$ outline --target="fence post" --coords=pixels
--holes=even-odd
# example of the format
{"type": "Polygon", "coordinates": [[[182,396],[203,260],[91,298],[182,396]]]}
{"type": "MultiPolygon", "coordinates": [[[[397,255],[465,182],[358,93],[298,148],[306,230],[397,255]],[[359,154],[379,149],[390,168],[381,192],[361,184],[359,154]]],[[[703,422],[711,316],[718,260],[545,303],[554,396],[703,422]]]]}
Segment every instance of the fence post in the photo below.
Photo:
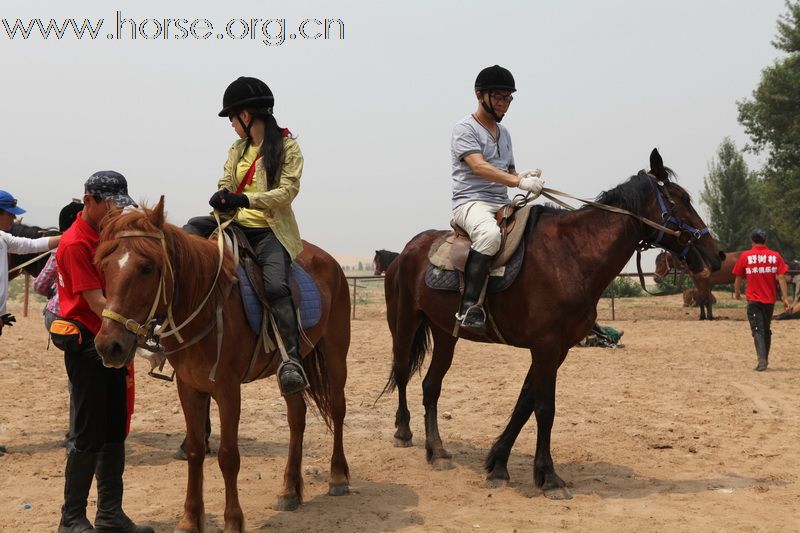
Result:
{"type": "Polygon", "coordinates": [[[24,274],[24,300],[23,313],[23,317],[27,318],[28,316],[29,299],[30,279],[30,275],[27,271],[24,274]]]}
{"type": "Polygon", "coordinates": [[[614,321],[615,319],[615,287],[613,282],[612,280],[611,289],[611,305],[612,319],[610,320],[614,321]]]}
{"type": "Polygon", "coordinates": [[[357,279],[353,278],[353,301],[352,314],[352,318],[354,321],[356,314],[356,308],[357,302],[356,297],[357,279]]]}

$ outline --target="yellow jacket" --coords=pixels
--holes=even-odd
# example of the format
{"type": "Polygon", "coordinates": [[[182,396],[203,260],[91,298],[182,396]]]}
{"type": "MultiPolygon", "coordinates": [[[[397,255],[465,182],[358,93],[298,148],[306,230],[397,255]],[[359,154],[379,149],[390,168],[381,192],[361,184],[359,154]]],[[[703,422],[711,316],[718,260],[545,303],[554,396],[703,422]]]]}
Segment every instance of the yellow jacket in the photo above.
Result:
{"type": "MultiPolygon", "coordinates": [[[[268,189],[266,171],[262,158],[257,161],[252,185],[257,192],[244,192],[250,202],[250,209],[257,209],[263,212],[265,219],[279,241],[293,260],[302,250],[303,246],[291,204],[299,191],[299,182],[303,168],[303,156],[297,142],[292,138],[284,137],[284,159],[279,180],[273,188],[268,189]]],[[[218,190],[225,189],[233,193],[240,184],[236,177],[236,166],[243,155],[247,144],[245,139],[238,139],[231,147],[224,168],[224,174],[218,182],[218,190]]]]}

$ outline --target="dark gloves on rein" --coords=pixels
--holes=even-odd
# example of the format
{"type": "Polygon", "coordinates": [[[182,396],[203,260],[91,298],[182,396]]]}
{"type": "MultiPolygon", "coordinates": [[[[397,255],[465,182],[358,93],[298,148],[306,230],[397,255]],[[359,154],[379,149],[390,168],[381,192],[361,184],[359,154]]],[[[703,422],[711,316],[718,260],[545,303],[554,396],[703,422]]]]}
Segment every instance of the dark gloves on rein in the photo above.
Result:
{"type": "Polygon", "coordinates": [[[246,195],[230,193],[226,191],[219,191],[213,195],[209,201],[209,205],[215,209],[220,210],[229,210],[239,208],[248,208],[250,204],[246,195]]]}

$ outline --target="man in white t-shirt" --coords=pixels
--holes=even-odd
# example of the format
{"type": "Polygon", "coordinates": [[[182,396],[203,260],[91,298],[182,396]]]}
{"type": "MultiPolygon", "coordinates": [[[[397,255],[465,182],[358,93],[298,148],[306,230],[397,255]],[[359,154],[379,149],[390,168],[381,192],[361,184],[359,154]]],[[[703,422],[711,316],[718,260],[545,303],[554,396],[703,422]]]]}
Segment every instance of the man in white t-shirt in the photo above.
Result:
{"type": "MultiPolygon", "coordinates": [[[[9,233],[16,216],[24,214],[25,210],[17,206],[17,199],[7,192],[0,189],[0,337],[5,326],[12,326],[15,321],[15,317],[7,312],[8,282],[8,253],[17,254],[25,254],[43,252],[55,248],[58,244],[60,237],[44,237],[36,239],[23,238],[14,236],[9,233]]],[[[0,455],[5,454],[5,448],[0,444],[0,455]]]]}
{"type": "Polygon", "coordinates": [[[477,110],[460,121],[454,127],[451,142],[452,170],[452,205],[454,221],[469,234],[472,244],[465,268],[465,288],[456,318],[460,327],[481,334],[485,332],[485,313],[480,303],[480,296],[487,281],[490,264],[501,245],[500,231],[494,216],[501,207],[509,202],[507,189],[514,186],[531,193],[533,199],[540,195],[544,182],[539,169],[527,170],[517,175],[509,131],[499,124],[507,112],[516,90],[514,78],[506,68],[495,65],[483,69],[476,78],[474,89],[478,104],[477,110]]]}

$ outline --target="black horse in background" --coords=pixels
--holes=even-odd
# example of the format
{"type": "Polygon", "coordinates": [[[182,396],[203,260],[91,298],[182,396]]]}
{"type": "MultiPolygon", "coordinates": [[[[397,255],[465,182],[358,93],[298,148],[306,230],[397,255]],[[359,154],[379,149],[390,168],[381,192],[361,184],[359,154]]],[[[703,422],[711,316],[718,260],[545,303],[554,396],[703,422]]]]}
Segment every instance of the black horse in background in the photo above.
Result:
{"type": "MultiPolygon", "coordinates": [[[[35,258],[41,254],[9,254],[9,281],[19,275],[24,271],[36,278],[44,267],[48,259],[47,254],[36,261],[20,269],[13,270],[18,266],[27,262],[35,258]]],[[[61,234],[56,228],[43,228],[36,226],[30,226],[18,223],[13,223],[10,234],[18,237],[33,238],[37,238],[45,236],[53,236],[61,234]]]]}
{"type": "Polygon", "coordinates": [[[373,261],[375,269],[374,274],[376,276],[384,274],[389,266],[400,254],[383,249],[381,250],[376,250],[375,256],[373,261]]]}

